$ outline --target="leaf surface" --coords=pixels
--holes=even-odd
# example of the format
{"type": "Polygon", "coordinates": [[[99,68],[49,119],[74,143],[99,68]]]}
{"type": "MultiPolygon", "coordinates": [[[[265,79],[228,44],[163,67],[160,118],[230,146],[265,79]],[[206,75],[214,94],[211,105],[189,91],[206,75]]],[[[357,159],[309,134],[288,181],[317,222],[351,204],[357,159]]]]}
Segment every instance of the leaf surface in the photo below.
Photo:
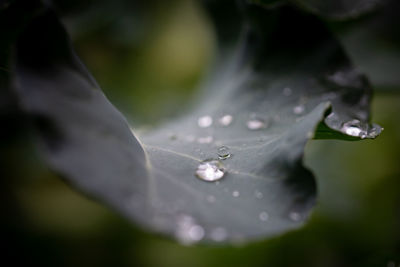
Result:
{"type": "MultiPolygon", "coordinates": [[[[369,125],[369,113],[370,89],[365,78],[354,70],[340,46],[323,24],[314,17],[301,14],[295,10],[284,8],[268,11],[253,5],[244,6],[244,21],[230,24],[216,16],[215,7],[210,6],[219,36],[219,48],[215,63],[194,102],[181,112],[181,116],[165,124],[134,136],[124,118],[108,101],[71,49],[65,32],[53,14],[48,12],[36,18],[18,39],[15,82],[21,105],[26,113],[30,114],[37,128],[41,153],[48,164],[79,189],[107,203],[135,222],[155,231],[174,236],[183,243],[208,242],[237,242],[273,236],[301,226],[307,218],[315,201],[316,187],[313,174],[302,165],[303,148],[310,138],[353,138],[374,138],[380,131],[380,127],[369,125]],[[220,172],[224,172],[223,178],[215,182],[204,181],[195,175],[199,165],[210,159],[216,160],[220,172]],[[218,152],[223,145],[228,151],[222,160],[218,152]]],[[[238,16],[231,16],[232,20],[238,21],[238,16]]]]}

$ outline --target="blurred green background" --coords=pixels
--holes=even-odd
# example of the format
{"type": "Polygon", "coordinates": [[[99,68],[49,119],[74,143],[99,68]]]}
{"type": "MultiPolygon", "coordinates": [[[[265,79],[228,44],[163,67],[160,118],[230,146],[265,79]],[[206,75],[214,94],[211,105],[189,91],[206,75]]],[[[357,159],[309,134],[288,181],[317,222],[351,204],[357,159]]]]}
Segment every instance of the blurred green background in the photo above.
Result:
{"type": "MultiPolygon", "coordinates": [[[[248,266],[379,266],[396,267],[400,265],[400,94],[384,91],[377,90],[372,105],[373,120],[386,128],[378,139],[358,142],[334,141],[310,141],[306,148],[305,163],[315,173],[319,192],[318,202],[310,221],[305,227],[270,240],[239,246],[198,246],[186,247],[165,238],[141,231],[113,211],[75,191],[45,167],[37,157],[29,134],[4,148],[8,179],[1,179],[1,197],[4,261],[12,259],[10,266],[248,266]]],[[[206,15],[195,0],[151,1],[147,4],[125,1],[119,6],[107,1],[83,1],[73,9],[64,9],[63,20],[71,35],[78,54],[97,80],[109,99],[136,125],[152,124],[177,114],[180,106],[187,102],[212,59],[214,50],[214,34],[206,15]],[[95,4],[97,9],[88,8],[95,4]]],[[[59,7],[67,2],[60,1],[59,7]]]]}

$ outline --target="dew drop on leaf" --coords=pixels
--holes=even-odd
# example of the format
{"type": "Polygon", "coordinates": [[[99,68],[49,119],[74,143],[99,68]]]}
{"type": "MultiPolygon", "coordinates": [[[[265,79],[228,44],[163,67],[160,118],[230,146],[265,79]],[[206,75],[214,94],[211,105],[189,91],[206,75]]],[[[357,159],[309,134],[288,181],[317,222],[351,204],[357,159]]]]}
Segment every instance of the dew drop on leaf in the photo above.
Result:
{"type": "Polygon", "coordinates": [[[232,123],[233,119],[234,118],[230,115],[225,115],[221,117],[218,121],[221,125],[227,127],[225,126],[229,126],[232,123]]]}
{"type": "Polygon", "coordinates": [[[258,130],[263,129],[267,127],[267,125],[263,120],[259,119],[249,119],[251,120],[247,121],[247,128],[251,130],[258,130]]]}
{"type": "Polygon", "coordinates": [[[269,214],[266,212],[264,211],[259,214],[259,219],[262,221],[267,221],[269,218],[269,214]]]}
{"type": "Polygon", "coordinates": [[[345,122],[342,127],[342,131],[351,136],[358,137],[365,137],[366,133],[361,127],[361,124],[359,120],[350,120],[352,121],[345,122]]]}
{"type": "Polygon", "coordinates": [[[198,126],[202,128],[206,128],[211,126],[213,122],[213,121],[212,117],[207,115],[208,116],[203,116],[198,119],[198,126]]]}
{"type": "Polygon", "coordinates": [[[229,148],[225,146],[220,146],[222,147],[219,147],[217,152],[219,159],[224,160],[230,158],[231,155],[230,152],[229,148]]]}
{"type": "Polygon", "coordinates": [[[207,160],[202,162],[198,165],[195,175],[200,179],[206,181],[210,181],[210,182],[219,180],[224,177],[225,171],[220,161],[216,160],[207,160]]]}
{"type": "Polygon", "coordinates": [[[298,105],[293,108],[293,113],[297,115],[298,115],[302,114],[305,110],[305,109],[304,105],[298,105]]]}

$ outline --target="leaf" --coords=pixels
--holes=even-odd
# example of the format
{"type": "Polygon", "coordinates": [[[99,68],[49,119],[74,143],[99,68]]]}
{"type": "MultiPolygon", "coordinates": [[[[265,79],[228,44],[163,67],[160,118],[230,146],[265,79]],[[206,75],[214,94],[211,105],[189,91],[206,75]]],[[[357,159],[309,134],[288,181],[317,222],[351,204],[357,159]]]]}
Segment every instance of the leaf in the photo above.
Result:
{"type": "Polygon", "coordinates": [[[367,74],[373,85],[380,90],[397,90],[400,86],[400,77],[397,72],[400,67],[400,24],[398,18],[398,11],[400,7],[399,0],[386,1],[382,7],[373,14],[365,18],[353,22],[341,23],[331,23],[331,27],[335,30],[349,55],[361,71],[367,74]]]}
{"type": "Polygon", "coordinates": [[[374,11],[378,7],[387,0],[247,0],[252,3],[260,5],[267,8],[272,8],[286,4],[290,3],[298,6],[306,11],[325,18],[336,20],[343,20],[355,18],[366,13],[374,11]]]}
{"type": "Polygon", "coordinates": [[[237,242],[273,236],[301,226],[306,220],[315,201],[316,187],[312,173],[301,164],[305,143],[312,137],[317,126],[332,111],[324,123],[334,129],[319,132],[316,136],[340,131],[347,134],[352,126],[352,136],[374,138],[368,123],[370,91],[366,79],[354,71],[337,42],[317,19],[288,8],[267,11],[252,5],[245,6],[247,18],[238,24],[238,17],[231,13],[232,24],[219,16],[218,7],[210,5],[209,9],[215,20],[220,45],[216,63],[200,94],[187,110],[181,110],[182,116],[157,128],[133,136],[123,116],[111,105],[72,51],[64,31],[53,14],[47,13],[34,20],[18,40],[16,67],[17,92],[24,110],[31,115],[38,130],[40,149],[47,164],[79,189],[107,203],[133,221],[157,232],[172,235],[184,243],[205,242],[237,242]],[[206,159],[214,159],[218,167],[218,175],[225,172],[220,182],[207,182],[195,176],[196,170],[206,159]],[[227,159],[218,159],[218,149],[225,145],[229,151],[221,156],[227,159]],[[342,124],[350,119],[359,121],[360,126],[342,124]]]}
{"type": "Polygon", "coordinates": [[[294,3],[298,5],[308,11],[318,15],[332,19],[342,20],[357,17],[361,15],[372,11],[383,2],[386,0],[290,0],[294,3]]]}

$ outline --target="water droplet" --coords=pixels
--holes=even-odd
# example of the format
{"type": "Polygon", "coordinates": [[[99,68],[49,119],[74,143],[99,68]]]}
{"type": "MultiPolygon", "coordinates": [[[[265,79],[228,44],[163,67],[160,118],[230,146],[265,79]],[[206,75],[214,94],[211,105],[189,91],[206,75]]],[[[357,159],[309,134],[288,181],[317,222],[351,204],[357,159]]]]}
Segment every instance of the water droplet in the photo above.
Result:
{"type": "Polygon", "coordinates": [[[239,191],[233,191],[232,194],[232,196],[237,197],[241,196],[240,195],[239,191]]]}
{"type": "Polygon", "coordinates": [[[314,134],[314,133],[310,131],[311,132],[307,132],[306,137],[307,138],[313,138],[314,134]]]}
{"type": "Polygon", "coordinates": [[[267,127],[267,125],[263,120],[255,118],[256,119],[251,119],[248,121],[247,122],[247,128],[251,130],[258,130],[263,129],[267,127]]]}
{"type": "Polygon", "coordinates": [[[282,90],[284,91],[282,92],[284,96],[290,96],[292,93],[292,89],[288,87],[286,87],[282,90]]]}
{"type": "Polygon", "coordinates": [[[221,227],[219,227],[214,229],[213,229],[211,233],[211,238],[215,241],[219,242],[223,241],[227,238],[228,234],[226,229],[221,227]]]}
{"type": "Polygon", "coordinates": [[[208,144],[213,142],[213,137],[211,136],[207,136],[205,137],[199,137],[197,140],[198,143],[203,144],[208,144]]]}
{"type": "Polygon", "coordinates": [[[222,126],[226,126],[224,127],[228,126],[232,123],[233,119],[234,118],[230,115],[226,115],[222,116],[219,120],[219,122],[222,126]]]}
{"type": "Polygon", "coordinates": [[[255,191],[255,197],[258,199],[262,199],[263,197],[263,193],[259,191],[255,191]]]}
{"type": "Polygon", "coordinates": [[[179,216],[177,223],[176,236],[181,242],[185,244],[189,244],[197,242],[203,239],[205,232],[202,226],[198,225],[192,217],[187,215],[181,215],[183,216],[179,216]]]}
{"type": "Polygon", "coordinates": [[[259,219],[262,221],[267,221],[269,218],[269,214],[266,212],[264,211],[259,214],[259,219]]]}
{"type": "Polygon", "coordinates": [[[219,159],[223,160],[227,159],[231,156],[229,148],[225,146],[220,146],[222,147],[219,147],[217,152],[219,157],[219,159]]]}
{"type": "Polygon", "coordinates": [[[216,200],[215,196],[211,195],[208,195],[207,197],[207,201],[211,203],[214,203],[216,200]]]}
{"type": "Polygon", "coordinates": [[[222,165],[220,161],[216,160],[207,160],[205,161],[200,163],[197,168],[195,175],[202,180],[207,181],[216,181],[222,178],[223,178],[224,174],[225,174],[225,170],[222,165]]]}
{"type": "Polygon", "coordinates": [[[297,212],[293,211],[289,213],[289,217],[292,221],[296,221],[296,222],[301,220],[301,214],[297,212]]]}
{"type": "Polygon", "coordinates": [[[206,128],[211,126],[213,122],[213,120],[211,116],[203,116],[198,119],[198,126],[202,128],[206,128]]]}
{"type": "Polygon", "coordinates": [[[342,126],[342,131],[346,133],[348,135],[356,137],[363,137],[364,135],[364,139],[366,135],[366,131],[365,131],[361,128],[361,124],[360,121],[355,119],[344,123],[342,126]]]}
{"type": "Polygon", "coordinates": [[[298,105],[293,108],[293,113],[297,115],[298,115],[302,114],[305,110],[305,109],[304,105],[298,105]]]}

